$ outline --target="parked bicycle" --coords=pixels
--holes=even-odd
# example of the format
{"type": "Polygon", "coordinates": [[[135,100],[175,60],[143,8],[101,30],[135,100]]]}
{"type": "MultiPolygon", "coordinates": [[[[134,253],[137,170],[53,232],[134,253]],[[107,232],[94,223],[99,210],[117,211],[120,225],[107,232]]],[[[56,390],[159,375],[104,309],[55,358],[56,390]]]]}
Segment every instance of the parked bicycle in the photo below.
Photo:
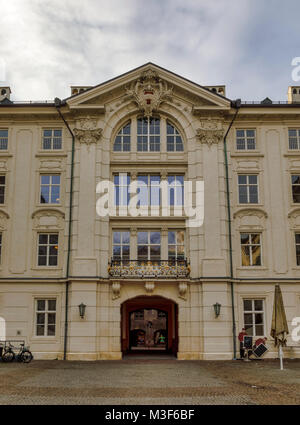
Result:
{"type": "Polygon", "coordinates": [[[14,352],[14,348],[17,348],[12,345],[10,341],[9,340],[7,345],[6,343],[2,353],[2,360],[5,362],[11,362],[15,360],[21,362],[25,363],[29,363],[33,360],[33,356],[28,347],[25,346],[25,343],[21,343],[20,346],[19,351],[17,354],[14,352]]]}

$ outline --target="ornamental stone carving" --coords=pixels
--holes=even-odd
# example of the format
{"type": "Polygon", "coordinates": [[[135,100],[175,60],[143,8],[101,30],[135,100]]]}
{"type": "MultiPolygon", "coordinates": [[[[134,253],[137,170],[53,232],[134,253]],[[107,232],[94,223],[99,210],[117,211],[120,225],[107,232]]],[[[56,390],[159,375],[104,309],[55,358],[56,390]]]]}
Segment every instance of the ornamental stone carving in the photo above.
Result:
{"type": "Polygon", "coordinates": [[[181,298],[185,300],[186,300],[187,294],[187,292],[188,286],[186,282],[181,282],[178,284],[179,298],[181,298]]]}
{"type": "Polygon", "coordinates": [[[121,285],[120,282],[113,282],[112,285],[112,294],[113,292],[112,299],[114,300],[120,298],[121,285]]]}
{"type": "Polygon", "coordinates": [[[196,130],[196,134],[199,141],[204,144],[208,144],[209,148],[213,144],[217,144],[223,140],[224,133],[223,128],[222,122],[219,122],[221,121],[209,118],[208,119],[204,119],[200,121],[200,127],[196,130]]]}
{"type": "Polygon", "coordinates": [[[154,291],[155,287],[155,283],[153,282],[146,282],[145,285],[145,289],[148,294],[152,294],[154,291]]]}
{"type": "Polygon", "coordinates": [[[168,85],[168,83],[162,80],[155,71],[148,70],[143,72],[138,80],[132,83],[129,87],[125,87],[126,92],[126,96],[124,100],[128,99],[133,100],[144,114],[147,118],[152,116],[153,111],[157,111],[162,102],[172,99],[173,87],[168,85]]]}
{"type": "Polygon", "coordinates": [[[79,120],[79,122],[80,128],[76,128],[74,129],[74,133],[79,142],[87,144],[88,146],[92,143],[97,143],[97,141],[101,139],[103,129],[101,128],[97,128],[97,120],[89,117],[88,115],[86,118],[83,118],[79,120]]]}

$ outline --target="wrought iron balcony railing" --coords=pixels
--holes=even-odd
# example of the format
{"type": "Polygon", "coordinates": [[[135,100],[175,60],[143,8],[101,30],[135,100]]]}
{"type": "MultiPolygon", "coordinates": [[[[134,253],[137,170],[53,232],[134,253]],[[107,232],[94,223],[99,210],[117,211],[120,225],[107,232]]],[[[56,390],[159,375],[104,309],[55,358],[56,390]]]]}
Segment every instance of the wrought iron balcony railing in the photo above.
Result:
{"type": "Polygon", "coordinates": [[[190,266],[186,259],[170,260],[154,260],[150,261],[134,260],[124,260],[112,259],[109,264],[108,271],[110,276],[114,277],[131,278],[129,277],[144,278],[185,278],[189,276],[190,272],[190,266]]]}

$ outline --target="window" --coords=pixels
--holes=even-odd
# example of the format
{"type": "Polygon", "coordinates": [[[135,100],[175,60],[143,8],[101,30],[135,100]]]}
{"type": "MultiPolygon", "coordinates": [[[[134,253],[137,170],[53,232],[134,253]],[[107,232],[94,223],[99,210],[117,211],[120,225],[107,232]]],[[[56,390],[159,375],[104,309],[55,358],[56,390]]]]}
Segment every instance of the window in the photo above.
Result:
{"type": "Polygon", "coordinates": [[[60,175],[41,175],[40,178],[41,178],[40,195],[40,203],[55,204],[59,204],[60,202],[60,175]]]}
{"type": "Polygon", "coordinates": [[[1,175],[0,178],[0,204],[4,204],[5,198],[5,185],[6,177],[3,175],[1,175]]]}
{"type": "Polygon", "coordinates": [[[300,129],[290,129],[288,130],[289,144],[289,149],[294,150],[299,150],[300,148],[300,129]]]}
{"type": "Polygon", "coordinates": [[[297,266],[300,266],[300,233],[296,233],[295,236],[296,252],[296,258],[297,266]]]}
{"type": "Polygon", "coordinates": [[[45,150],[60,150],[62,147],[62,130],[60,129],[46,129],[44,130],[43,131],[43,135],[42,148],[45,150]]]}
{"type": "Polygon", "coordinates": [[[160,261],[161,241],[161,236],[159,231],[143,231],[138,233],[138,261],[160,261]]]}
{"type": "Polygon", "coordinates": [[[146,117],[144,118],[139,118],[137,121],[137,151],[151,152],[160,151],[160,118],[146,117]]]}
{"type": "Polygon", "coordinates": [[[253,336],[264,336],[264,307],[262,299],[243,299],[244,315],[244,327],[248,335],[253,336]]]}
{"type": "Polygon", "coordinates": [[[238,175],[239,202],[240,204],[253,203],[258,203],[258,176],[256,175],[238,175]]]}
{"type": "Polygon", "coordinates": [[[168,152],[177,151],[183,151],[183,144],[182,139],[178,131],[173,125],[168,122],[167,123],[167,150],[168,152]]]}
{"type": "Polygon", "coordinates": [[[255,150],[256,148],[256,134],[255,130],[251,129],[237,129],[236,132],[236,146],[237,150],[255,150]]]}
{"type": "Polygon", "coordinates": [[[152,175],[138,175],[137,181],[138,195],[138,206],[160,206],[160,176],[152,175]]]}
{"type": "Polygon", "coordinates": [[[261,266],[261,235],[257,233],[253,234],[241,233],[241,244],[242,262],[242,266],[261,266]]]}
{"type": "Polygon", "coordinates": [[[184,176],[180,175],[169,175],[168,178],[168,199],[169,205],[174,206],[172,205],[182,206],[184,202],[184,176]]]}
{"type": "Polygon", "coordinates": [[[57,266],[58,262],[58,234],[38,234],[38,266],[57,266]]]}
{"type": "Polygon", "coordinates": [[[6,129],[0,129],[0,150],[7,150],[8,148],[8,130],[6,129]]]}
{"type": "Polygon", "coordinates": [[[116,206],[126,206],[129,204],[130,196],[129,190],[130,180],[130,176],[125,173],[122,173],[114,175],[114,201],[116,206]]]}
{"type": "Polygon", "coordinates": [[[129,260],[130,258],[130,232],[128,231],[113,231],[113,259],[116,260],[129,260]]]}
{"type": "Polygon", "coordinates": [[[2,233],[0,233],[0,263],[1,265],[2,255],[2,233]]]}
{"type": "Polygon", "coordinates": [[[184,260],[184,253],[185,249],[184,240],[184,231],[182,230],[172,230],[168,231],[168,259],[171,260],[184,260]]]}
{"type": "Polygon", "coordinates": [[[114,146],[114,151],[117,152],[126,151],[130,151],[131,129],[131,123],[129,122],[120,130],[115,139],[114,146]]]}
{"type": "Polygon", "coordinates": [[[291,176],[292,184],[292,190],[293,202],[296,203],[300,203],[300,175],[293,175],[291,176]]]}
{"type": "Polygon", "coordinates": [[[55,336],[56,328],[56,299],[37,299],[36,302],[36,336],[55,336]]]}

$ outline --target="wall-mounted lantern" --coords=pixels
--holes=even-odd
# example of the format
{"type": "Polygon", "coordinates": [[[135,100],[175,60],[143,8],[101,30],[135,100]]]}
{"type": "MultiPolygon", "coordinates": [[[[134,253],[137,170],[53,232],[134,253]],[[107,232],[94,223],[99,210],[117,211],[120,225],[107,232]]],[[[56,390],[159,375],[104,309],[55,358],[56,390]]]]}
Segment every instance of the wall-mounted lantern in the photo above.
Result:
{"type": "Polygon", "coordinates": [[[221,306],[221,304],[217,302],[213,305],[215,314],[216,319],[220,314],[221,306]]]}
{"type": "Polygon", "coordinates": [[[85,315],[86,305],[82,303],[78,306],[79,308],[79,313],[81,318],[84,318],[85,315]]]}

